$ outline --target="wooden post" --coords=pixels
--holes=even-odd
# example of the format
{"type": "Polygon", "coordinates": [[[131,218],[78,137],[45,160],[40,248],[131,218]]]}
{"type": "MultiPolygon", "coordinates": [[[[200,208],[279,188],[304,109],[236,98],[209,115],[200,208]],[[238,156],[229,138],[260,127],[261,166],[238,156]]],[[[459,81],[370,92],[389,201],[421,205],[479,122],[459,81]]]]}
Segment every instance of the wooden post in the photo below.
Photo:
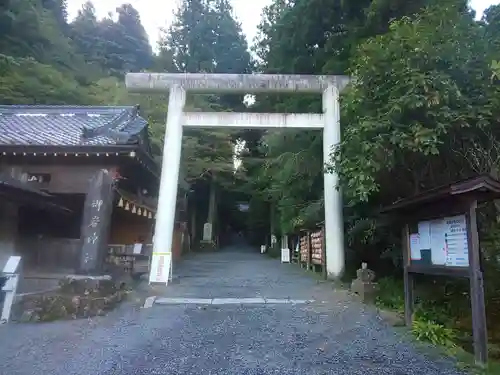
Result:
{"type": "MultiPolygon", "coordinates": [[[[299,260],[300,268],[304,268],[304,265],[302,261],[302,239],[304,236],[302,230],[299,235],[299,260]]],[[[307,258],[306,261],[307,263],[307,258]]]]}
{"type": "Polygon", "coordinates": [[[405,224],[402,231],[402,239],[403,261],[404,279],[405,311],[405,325],[411,328],[412,324],[414,304],[414,282],[413,275],[408,271],[408,267],[410,264],[410,254],[409,231],[409,225],[405,224]]]}
{"type": "Polygon", "coordinates": [[[322,250],[321,248],[322,254],[321,256],[322,260],[322,277],[326,280],[328,276],[326,265],[327,264],[326,259],[326,253],[325,234],[325,228],[324,223],[321,228],[322,242],[322,250]]]}
{"type": "Polygon", "coordinates": [[[477,202],[475,200],[470,203],[468,211],[466,215],[468,246],[470,281],[470,293],[472,313],[473,335],[473,341],[475,360],[476,364],[482,366],[486,365],[488,358],[488,341],[486,323],[483,277],[481,266],[481,256],[479,244],[479,239],[476,214],[477,202]]]}
{"type": "Polygon", "coordinates": [[[306,266],[307,270],[310,270],[311,268],[312,247],[311,238],[311,232],[309,231],[307,231],[307,250],[308,248],[307,257],[307,262],[306,266]]]}

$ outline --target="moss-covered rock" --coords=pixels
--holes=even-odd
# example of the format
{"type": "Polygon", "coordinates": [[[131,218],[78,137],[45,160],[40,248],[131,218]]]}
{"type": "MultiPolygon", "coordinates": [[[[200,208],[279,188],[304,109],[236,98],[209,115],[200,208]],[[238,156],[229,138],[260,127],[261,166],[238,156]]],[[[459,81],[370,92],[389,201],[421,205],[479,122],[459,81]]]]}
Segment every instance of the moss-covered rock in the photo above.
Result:
{"type": "Polygon", "coordinates": [[[60,289],[56,292],[40,295],[34,295],[26,296],[16,303],[14,315],[18,321],[25,322],[45,322],[57,320],[85,318],[102,315],[117,306],[125,297],[127,293],[125,284],[121,281],[118,283],[109,279],[77,278],[66,278],[60,281],[60,289]]]}

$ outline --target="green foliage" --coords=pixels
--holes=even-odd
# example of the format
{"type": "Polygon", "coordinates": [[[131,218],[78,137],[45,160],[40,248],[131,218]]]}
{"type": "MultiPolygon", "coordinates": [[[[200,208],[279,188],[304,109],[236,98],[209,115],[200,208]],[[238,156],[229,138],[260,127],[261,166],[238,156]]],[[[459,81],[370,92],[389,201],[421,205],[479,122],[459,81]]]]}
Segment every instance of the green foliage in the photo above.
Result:
{"type": "MultiPolygon", "coordinates": [[[[416,339],[420,341],[426,341],[430,343],[448,348],[455,348],[458,339],[456,329],[449,326],[450,319],[451,315],[442,304],[437,304],[431,299],[419,298],[415,307],[415,311],[413,319],[412,332],[416,339]]],[[[378,280],[379,291],[376,299],[376,303],[379,307],[395,311],[401,314],[404,314],[404,290],[403,283],[393,278],[382,278],[378,280]]],[[[418,288],[418,292],[422,293],[422,288],[418,288]]]]}
{"type": "MultiPolygon", "coordinates": [[[[337,0],[276,0],[264,10],[254,50],[259,58],[259,69],[266,73],[330,74],[351,74],[357,79],[343,100],[342,124],[344,128],[344,141],[337,155],[337,168],[341,175],[344,194],[353,206],[347,217],[349,224],[361,218],[369,220],[370,206],[355,204],[366,199],[379,190],[378,181],[387,181],[393,165],[405,162],[415,150],[423,147],[426,154],[434,154],[441,141],[421,123],[427,120],[422,103],[433,94],[424,90],[410,92],[406,90],[426,81],[426,90],[440,90],[448,84],[439,73],[428,77],[424,74],[409,76],[405,68],[424,66],[424,70],[434,62],[436,55],[453,55],[451,48],[438,50],[430,56],[434,37],[442,42],[450,37],[449,31],[457,17],[445,21],[443,27],[443,38],[432,29],[422,26],[412,34],[411,24],[420,10],[438,2],[431,0],[423,0],[409,3],[400,1],[364,1],[353,3],[337,0]],[[414,106],[407,113],[411,127],[397,119],[399,108],[404,105],[414,106]],[[398,150],[402,142],[410,143],[409,152],[404,148],[395,155],[393,149],[398,150]],[[425,46],[425,53],[420,55],[417,49],[410,48],[425,46]],[[393,130],[391,124],[397,124],[393,130]]],[[[320,133],[305,131],[289,131],[285,135],[267,132],[262,141],[274,142],[273,148],[262,150],[260,156],[266,159],[261,168],[248,171],[252,181],[249,190],[257,191],[260,198],[278,209],[276,224],[289,233],[299,227],[311,226],[322,220],[323,172],[322,138],[320,133]]],[[[320,98],[302,95],[288,96],[257,95],[255,107],[256,111],[303,112],[321,112],[320,98]]],[[[404,176],[409,183],[395,186],[381,198],[391,202],[409,187],[414,190],[408,169],[404,176]]],[[[442,96],[449,102],[458,101],[457,107],[468,100],[455,90],[442,96]]],[[[442,124],[453,117],[444,111],[439,119],[429,118],[442,124]]],[[[462,12],[465,2],[457,0],[449,6],[462,12]]],[[[368,236],[378,242],[378,229],[368,236]]],[[[385,243],[382,251],[391,251],[393,245],[385,243]]],[[[480,50],[480,46],[465,53],[469,56],[480,50]]],[[[462,119],[463,110],[458,117],[464,124],[467,119],[462,119]]],[[[443,100],[434,106],[447,105],[443,100]]],[[[334,164],[326,159],[329,169],[334,164]]],[[[448,129],[442,125],[441,135],[448,129]]],[[[463,45],[474,39],[474,34],[463,45]]],[[[463,62],[457,60],[455,67],[463,62]]],[[[351,243],[360,242],[354,238],[351,243]]]]}
{"type": "Polygon", "coordinates": [[[60,72],[50,65],[43,64],[29,58],[16,58],[4,55],[0,55],[0,96],[2,104],[65,104],[69,103],[78,104],[85,104],[87,98],[85,90],[82,90],[75,79],[71,75],[60,72]]]}
{"type": "MultiPolygon", "coordinates": [[[[253,69],[253,65],[246,40],[240,25],[233,16],[233,10],[228,0],[184,0],[177,11],[175,20],[168,30],[164,30],[159,44],[161,57],[170,59],[169,71],[188,72],[223,73],[233,73],[237,74],[250,73],[253,69]]],[[[209,102],[218,104],[222,110],[244,110],[242,95],[230,96],[225,95],[221,96],[212,95],[208,98],[209,102]]]]}
{"type": "Polygon", "coordinates": [[[292,232],[295,228],[310,224],[314,225],[322,219],[322,207],[320,191],[319,187],[322,183],[321,177],[322,165],[321,155],[314,151],[321,149],[320,138],[312,132],[303,133],[290,131],[282,132],[269,132],[263,139],[262,149],[265,154],[266,158],[261,167],[257,180],[252,181],[252,188],[257,190],[259,184],[264,187],[261,197],[267,201],[275,202],[280,215],[279,222],[281,229],[286,232],[292,232]],[[288,139],[296,144],[300,142],[302,149],[297,152],[290,151],[288,147],[288,139]],[[298,204],[297,197],[302,203],[298,204]]]}
{"type": "Polygon", "coordinates": [[[456,6],[446,4],[435,7],[431,7],[412,17],[407,17],[392,22],[388,33],[367,40],[359,46],[351,64],[351,70],[356,79],[343,99],[344,139],[336,154],[335,162],[351,202],[367,201],[370,196],[380,190],[380,184],[387,172],[395,172],[399,174],[402,167],[434,158],[448,152],[450,144],[459,133],[463,134],[473,128],[489,126],[493,120],[490,112],[496,104],[496,98],[479,93],[479,88],[488,87],[489,80],[487,43],[481,43],[483,32],[468,13],[461,13],[456,6]]]}
{"type": "MultiPolygon", "coordinates": [[[[245,38],[239,25],[232,15],[232,8],[227,0],[184,0],[178,10],[175,19],[169,30],[165,30],[160,42],[160,59],[167,65],[166,69],[182,72],[232,73],[247,73],[251,71],[251,61],[245,38]]],[[[182,168],[188,181],[193,182],[216,177],[218,183],[224,185],[232,185],[234,177],[234,153],[235,137],[233,132],[225,130],[191,129],[185,131],[182,160],[182,168]]],[[[216,111],[231,111],[242,106],[242,98],[229,98],[208,95],[189,97],[191,110],[216,111]]]]}
{"type": "Polygon", "coordinates": [[[110,89],[97,82],[108,74],[123,75],[126,71],[143,69],[148,67],[153,58],[150,46],[136,10],[128,4],[118,8],[118,22],[109,20],[97,21],[92,3],[85,4],[74,22],[67,24],[66,2],[62,0],[20,0],[3,3],[0,7],[0,63],[1,77],[0,100],[1,104],[114,104],[122,99],[110,99],[116,91],[98,93],[99,88],[110,89]]]}
{"type": "Polygon", "coordinates": [[[107,73],[120,77],[129,71],[140,71],[151,67],[153,63],[152,49],[149,44],[148,37],[141,23],[139,13],[129,3],[116,8],[118,18],[116,22],[109,18],[98,20],[95,13],[95,9],[92,3],[86,2],[71,25],[71,36],[77,51],[85,57],[86,62],[97,65],[107,73]]]}
{"type": "Polygon", "coordinates": [[[412,326],[412,332],[416,339],[420,341],[426,341],[432,344],[452,349],[457,347],[456,342],[457,337],[455,331],[440,324],[428,320],[414,319],[412,326]]]}
{"type": "Polygon", "coordinates": [[[175,21],[164,34],[160,42],[161,51],[170,51],[177,70],[183,72],[246,73],[251,72],[251,61],[246,40],[239,25],[232,14],[233,10],[228,0],[184,0],[177,12],[175,21]]]}
{"type": "Polygon", "coordinates": [[[376,304],[381,307],[396,311],[400,313],[404,313],[404,290],[403,283],[397,281],[392,278],[382,278],[377,280],[379,293],[378,291],[376,299],[376,304]]]}

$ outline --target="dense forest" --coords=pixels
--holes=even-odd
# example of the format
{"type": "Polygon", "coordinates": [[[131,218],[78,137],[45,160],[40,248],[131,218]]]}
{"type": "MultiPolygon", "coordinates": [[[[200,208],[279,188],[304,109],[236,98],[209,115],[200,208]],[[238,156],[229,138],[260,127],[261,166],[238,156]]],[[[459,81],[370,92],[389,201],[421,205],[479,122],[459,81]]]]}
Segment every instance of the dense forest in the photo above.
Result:
{"type": "MultiPolygon", "coordinates": [[[[378,274],[382,288],[379,303],[398,310],[402,308],[400,232],[374,214],[379,208],[420,191],[480,173],[488,173],[500,178],[500,140],[498,126],[500,111],[500,6],[491,6],[479,21],[465,0],[362,0],[350,3],[342,0],[275,0],[263,12],[257,39],[250,48],[232,11],[229,0],[183,0],[173,24],[166,28],[154,55],[137,11],[127,3],[116,9],[117,18],[98,19],[90,2],[84,5],[75,20],[68,22],[64,0],[9,0],[0,4],[0,100],[2,104],[140,104],[142,113],[149,121],[157,155],[162,141],[167,97],[129,96],[123,84],[124,73],[131,71],[207,72],[232,73],[346,74],[356,78],[342,95],[342,142],[326,165],[339,173],[345,201],[345,226],[347,246],[347,277],[365,260],[378,274]]],[[[196,200],[216,202],[222,194],[251,202],[246,227],[258,244],[271,229],[276,234],[293,233],[322,220],[323,194],[322,133],[314,131],[256,131],[234,132],[210,130],[189,130],[183,139],[182,174],[195,187],[196,200]],[[234,143],[245,141],[241,168],[234,174],[234,143]]],[[[416,318],[420,328],[431,340],[450,345],[470,341],[471,322],[467,285],[455,280],[432,279],[432,287],[419,288],[416,318]]],[[[500,343],[499,309],[500,305],[500,201],[480,207],[479,215],[486,281],[486,300],[493,355],[500,353],[494,345],[500,343]]],[[[313,96],[257,95],[249,110],[264,112],[321,112],[320,97],[313,96]]],[[[207,95],[187,98],[191,110],[239,111],[244,107],[242,97],[207,95]]],[[[230,215],[226,198],[203,214],[212,222],[230,215]]]]}

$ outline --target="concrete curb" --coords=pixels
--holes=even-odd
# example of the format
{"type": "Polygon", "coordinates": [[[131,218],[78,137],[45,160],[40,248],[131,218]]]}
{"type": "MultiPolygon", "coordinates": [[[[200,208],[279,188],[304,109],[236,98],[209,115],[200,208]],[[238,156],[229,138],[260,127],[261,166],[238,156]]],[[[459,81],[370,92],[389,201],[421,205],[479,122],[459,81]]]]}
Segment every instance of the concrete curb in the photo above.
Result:
{"type": "Polygon", "coordinates": [[[155,300],[158,298],[155,296],[151,296],[147,298],[146,297],[143,307],[144,309],[149,308],[150,308],[155,304],[155,300]]]}
{"type": "Polygon", "coordinates": [[[252,298],[181,298],[183,297],[175,298],[167,298],[161,297],[155,299],[153,303],[161,305],[183,305],[187,304],[208,305],[253,305],[284,304],[305,304],[314,303],[314,300],[303,300],[281,299],[252,298]]]}

